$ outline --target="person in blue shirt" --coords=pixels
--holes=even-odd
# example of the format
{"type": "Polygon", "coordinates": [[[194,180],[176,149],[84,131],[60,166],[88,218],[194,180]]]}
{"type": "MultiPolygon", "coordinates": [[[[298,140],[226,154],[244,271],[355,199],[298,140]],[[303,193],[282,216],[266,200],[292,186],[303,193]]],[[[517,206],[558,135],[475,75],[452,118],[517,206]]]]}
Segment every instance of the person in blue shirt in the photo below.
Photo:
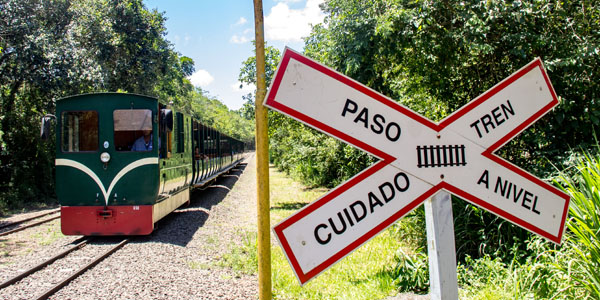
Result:
{"type": "Polygon", "coordinates": [[[131,151],[150,151],[153,149],[152,130],[144,130],[143,132],[143,136],[142,136],[135,141],[131,149],[131,151]]]}

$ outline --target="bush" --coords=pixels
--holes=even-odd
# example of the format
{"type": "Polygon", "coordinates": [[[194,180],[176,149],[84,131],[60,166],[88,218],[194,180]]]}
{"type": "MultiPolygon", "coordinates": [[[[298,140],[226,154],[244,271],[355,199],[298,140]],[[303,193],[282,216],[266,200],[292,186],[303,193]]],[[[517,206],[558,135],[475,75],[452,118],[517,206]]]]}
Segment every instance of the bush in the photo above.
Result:
{"type": "Polygon", "coordinates": [[[412,255],[408,254],[400,249],[395,258],[397,263],[392,274],[395,284],[400,292],[412,292],[424,294],[429,290],[429,278],[428,257],[421,247],[412,255]]]}

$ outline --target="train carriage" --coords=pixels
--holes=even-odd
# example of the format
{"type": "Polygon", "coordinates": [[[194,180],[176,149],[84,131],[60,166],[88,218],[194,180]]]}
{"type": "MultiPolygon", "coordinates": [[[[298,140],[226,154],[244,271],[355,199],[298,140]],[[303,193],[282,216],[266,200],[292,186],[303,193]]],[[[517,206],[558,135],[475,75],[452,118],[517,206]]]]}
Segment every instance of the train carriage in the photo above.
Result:
{"type": "Polygon", "coordinates": [[[241,162],[244,144],[225,135],[183,113],[174,111],[151,97],[119,93],[99,93],[74,96],[58,100],[56,107],[56,192],[61,208],[61,228],[64,235],[143,235],[152,233],[156,222],[184,203],[190,201],[190,190],[204,185],[241,162]]]}

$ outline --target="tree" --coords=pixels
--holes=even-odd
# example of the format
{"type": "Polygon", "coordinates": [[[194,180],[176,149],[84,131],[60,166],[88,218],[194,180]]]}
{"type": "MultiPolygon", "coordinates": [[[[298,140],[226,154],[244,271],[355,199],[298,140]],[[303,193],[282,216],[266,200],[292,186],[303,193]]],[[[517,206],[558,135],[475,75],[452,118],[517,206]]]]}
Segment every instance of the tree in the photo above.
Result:
{"type": "Polygon", "coordinates": [[[0,0],[0,212],[6,206],[13,206],[35,199],[43,199],[53,194],[53,146],[41,144],[38,138],[40,117],[44,114],[54,112],[55,99],[69,95],[89,92],[112,91],[123,91],[157,96],[168,101],[173,101],[185,109],[190,107],[187,95],[194,89],[185,77],[193,72],[193,61],[174,52],[171,44],[163,38],[166,34],[163,14],[145,9],[141,0],[60,0],[50,1],[32,0],[26,1],[0,0]]]}
{"type": "Polygon", "coordinates": [[[254,120],[255,118],[255,105],[254,98],[252,93],[248,93],[247,95],[241,97],[246,100],[243,105],[240,109],[239,112],[242,117],[248,120],[254,120]]]}
{"type": "MultiPolygon", "coordinates": [[[[272,80],[278,64],[281,58],[281,52],[276,48],[269,46],[265,43],[265,75],[266,85],[269,86],[272,80]]],[[[256,56],[251,56],[242,63],[242,67],[239,74],[238,79],[240,82],[240,88],[243,88],[243,84],[256,87],[256,56]]],[[[240,111],[241,115],[245,118],[250,120],[254,120],[255,105],[254,96],[257,92],[255,91],[244,96],[243,97],[246,101],[240,111]]],[[[255,41],[252,42],[255,46],[255,41]]]]}

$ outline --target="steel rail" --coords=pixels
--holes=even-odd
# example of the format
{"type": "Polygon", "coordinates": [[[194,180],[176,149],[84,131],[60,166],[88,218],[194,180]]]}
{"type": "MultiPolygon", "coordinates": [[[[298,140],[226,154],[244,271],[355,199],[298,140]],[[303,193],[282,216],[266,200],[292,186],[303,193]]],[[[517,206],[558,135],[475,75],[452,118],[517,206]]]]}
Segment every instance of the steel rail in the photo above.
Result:
{"type": "Polygon", "coordinates": [[[89,240],[85,240],[68,249],[41,263],[18,275],[11,278],[0,284],[0,289],[2,289],[17,282],[22,279],[32,274],[49,265],[58,259],[63,257],[70,253],[83,247],[89,242],[89,240]]]}
{"type": "Polygon", "coordinates": [[[125,239],[117,245],[113,247],[108,251],[101,255],[97,257],[91,262],[74,273],[73,274],[45,292],[34,298],[33,299],[39,300],[46,299],[65,286],[74,279],[93,267],[101,261],[122,247],[129,242],[129,239],[125,239]]]}
{"type": "Polygon", "coordinates": [[[43,217],[44,216],[56,213],[60,211],[60,208],[52,210],[48,212],[47,212],[34,216],[21,220],[4,224],[0,224],[0,229],[2,229],[8,227],[13,226],[32,220],[43,217]]]}
{"type": "Polygon", "coordinates": [[[37,222],[23,226],[20,227],[15,229],[0,233],[0,236],[4,236],[10,234],[20,231],[21,231],[28,228],[37,226],[47,222],[60,218],[60,214],[59,216],[52,217],[48,219],[37,222]]]}

